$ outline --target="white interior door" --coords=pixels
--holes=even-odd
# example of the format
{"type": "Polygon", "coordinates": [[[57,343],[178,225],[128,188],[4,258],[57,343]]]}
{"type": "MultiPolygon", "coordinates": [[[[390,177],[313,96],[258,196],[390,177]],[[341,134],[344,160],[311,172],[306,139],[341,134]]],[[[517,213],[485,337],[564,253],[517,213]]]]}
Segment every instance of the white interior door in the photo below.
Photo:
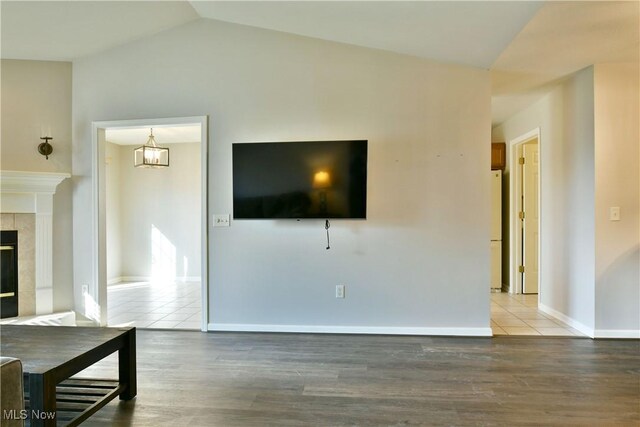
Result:
{"type": "Polygon", "coordinates": [[[524,159],[523,172],[523,210],[524,214],[523,223],[523,264],[524,268],[523,277],[523,293],[529,293],[534,294],[538,293],[538,287],[539,265],[538,261],[539,223],[538,213],[539,187],[539,154],[537,140],[533,143],[527,143],[523,145],[523,155],[524,159]]]}

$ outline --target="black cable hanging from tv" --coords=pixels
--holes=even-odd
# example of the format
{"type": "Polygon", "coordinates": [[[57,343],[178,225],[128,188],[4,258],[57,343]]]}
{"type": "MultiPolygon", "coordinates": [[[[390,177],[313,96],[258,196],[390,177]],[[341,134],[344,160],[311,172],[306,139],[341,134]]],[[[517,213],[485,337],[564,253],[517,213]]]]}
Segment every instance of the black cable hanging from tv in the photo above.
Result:
{"type": "Polygon", "coordinates": [[[329,250],[330,248],[330,242],[329,233],[330,223],[328,219],[326,219],[325,226],[326,233],[327,237],[327,245],[326,250],[329,250]]]}

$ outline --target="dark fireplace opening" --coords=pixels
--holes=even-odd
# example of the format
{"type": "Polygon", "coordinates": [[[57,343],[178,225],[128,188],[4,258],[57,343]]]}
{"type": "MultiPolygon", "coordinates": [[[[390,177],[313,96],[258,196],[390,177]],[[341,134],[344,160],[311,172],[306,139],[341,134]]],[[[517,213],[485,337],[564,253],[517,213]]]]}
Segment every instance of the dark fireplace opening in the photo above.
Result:
{"type": "Polygon", "coordinates": [[[0,231],[0,318],[18,317],[18,231],[0,231]]]}

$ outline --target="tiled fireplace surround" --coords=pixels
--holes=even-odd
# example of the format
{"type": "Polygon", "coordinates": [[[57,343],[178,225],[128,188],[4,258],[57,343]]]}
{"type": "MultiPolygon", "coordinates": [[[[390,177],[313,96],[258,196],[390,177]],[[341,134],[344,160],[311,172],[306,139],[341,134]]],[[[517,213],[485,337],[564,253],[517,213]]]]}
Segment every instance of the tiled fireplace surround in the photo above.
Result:
{"type": "Polygon", "coordinates": [[[71,175],[64,173],[52,173],[9,171],[0,171],[0,230],[18,230],[18,278],[19,282],[18,303],[18,316],[27,316],[35,314],[49,314],[53,312],[52,244],[53,195],[58,184],[71,175]]]}

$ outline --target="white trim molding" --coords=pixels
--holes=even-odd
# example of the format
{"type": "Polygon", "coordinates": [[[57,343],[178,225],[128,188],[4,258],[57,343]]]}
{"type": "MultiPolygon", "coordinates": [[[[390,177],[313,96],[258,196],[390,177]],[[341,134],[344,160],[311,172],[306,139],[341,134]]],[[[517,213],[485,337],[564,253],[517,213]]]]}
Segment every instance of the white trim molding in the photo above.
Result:
{"type": "Polygon", "coordinates": [[[0,213],[35,213],[35,283],[36,311],[37,315],[49,314],[53,312],[53,240],[52,236],[53,218],[53,196],[58,185],[65,179],[70,177],[70,173],[53,173],[18,171],[0,171],[0,213]]]}
{"type": "Polygon", "coordinates": [[[112,277],[114,278],[107,279],[107,286],[117,284],[123,282],[123,278],[120,276],[116,277],[112,277]]]}
{"type": "Polygon", "coordinates": [[[548,314],[557,319],[563,322],[587,336],[591,338],[595,338],[595,330],[562,313],[543,304],[539,302],[538,309],[544,313],[548,314]]]}
{"type": "MultiPolygon", "coordinates": [[[[112,285],[117,284],[123,282],[154,282],[153,278],[150,276],[116,276],[118,277],[109,278],[107,281],[107,285],[112,285]]],[[[172,279],[168,279],[168,281],[173,282],[179,283],[194,282],[201,282],[201,276],[179,276],[172,279]]]]}
{"type": "Polygon", "coordinates": [[[634,330],[630,329],[624,330],[612,330],[596,329],[594,338],[598,339],[599,338],[607,338],[630,339],[640,339],[640,330],[634,330]]]}
{"type": "Polygon", "coordinates": [[[605,338],[626,339],[640,339],[640,330],[629,329],[619,330],[613,330],[597,329],[591,328],[562,313],[543,304],[539,303],[538,308],[541,311],[552,316],[557,319],[563,322],[587,336],[593,339],[605,338]]]}
{"type": "Polygon", "coordinates": [[[208,323],[208,331],[245,332],[265,332],[288,333],[314,333],[337,334],[367,334],[392,335],[446,336],[493,337],[491,328],[431,327],[378,327],[356,326],[298,325],[242,324],[214,323],[208,323]]]}
{"type": "Polygon", "coordinates": [[[12,171],[4,170],[0,172],[0,193],[39,193],[54,194],[57,186],[61,182],[72,175],[68,173],[51,173],[23,171],[12,171]]]}

